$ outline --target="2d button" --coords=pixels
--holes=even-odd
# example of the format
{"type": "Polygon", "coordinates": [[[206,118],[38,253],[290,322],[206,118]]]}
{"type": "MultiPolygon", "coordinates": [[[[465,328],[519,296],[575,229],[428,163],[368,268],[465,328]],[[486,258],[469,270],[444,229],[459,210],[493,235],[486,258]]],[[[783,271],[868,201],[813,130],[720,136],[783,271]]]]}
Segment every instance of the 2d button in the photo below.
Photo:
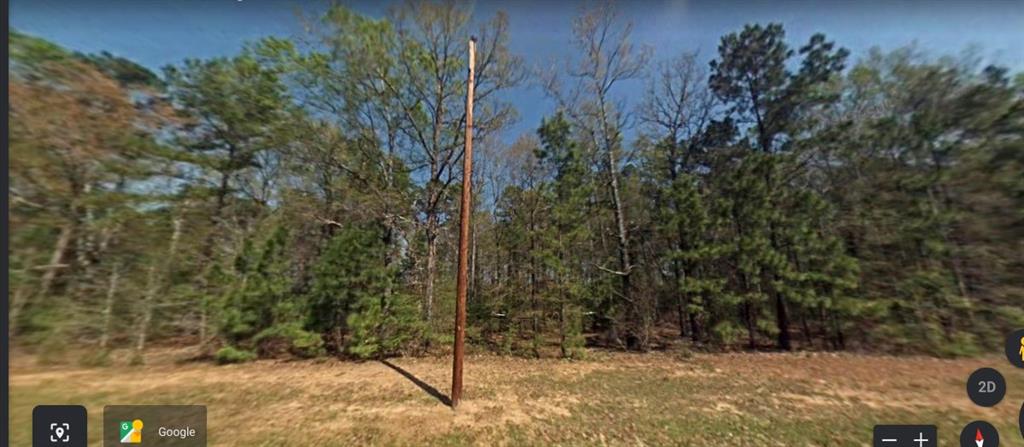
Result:
{"type": "Polygon", "coordinates": [[[972,402],[980,406],[987,407],[991,407],[997,404],[1002,400],[1006,393],[1006,382],[1001,373],[994,369],[990,368],[981,368],[972,373],[967,382],[967,393],[972,402]]]}
{"type": "Polygon", "coordinates": [[[1024,329],[1020,329],[1012,333],[1007,337],[1005,345],[1005,353],[1010,363],[1019,368],[1024,368],[1024,329]]]}
{"type": "Polygon", "coordinates": [[[998,431],[990,424],[984,421],[975,421],[966,425],[962,431],[960,437],[960,447],[998,447],[1000,439],[998,431]]]}
{"type": "Polygon", "coordinates": [[[85,407],[77,405],[40,405],[33,408],[32,421],[32,447],[52,446],[69,447],[87,447],[87,412],[85,407]]]}

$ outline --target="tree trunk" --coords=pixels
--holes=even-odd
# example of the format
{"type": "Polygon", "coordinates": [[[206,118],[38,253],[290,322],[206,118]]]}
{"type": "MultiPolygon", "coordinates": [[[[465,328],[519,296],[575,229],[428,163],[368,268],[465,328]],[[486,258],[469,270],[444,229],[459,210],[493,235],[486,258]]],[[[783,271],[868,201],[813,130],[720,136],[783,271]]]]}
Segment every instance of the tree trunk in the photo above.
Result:
{"type": "Polygon", "coordinates": [[[792,349],[791,336],[789,328],[790,324],[787,306],[782,294],[777,291],[774,292],[775,298],[777,324],[779,332],[778,339],[778,345],[780,349],[788,351],[792,349]]]}
{"type": "Polygon", "coordinates": [[[208,317],[208,300],[204,297],[200,305],[200,313],[198,333],[198,341],[197,345],[201,348],[205,343],[208,337],[207,333],[208,317]]]}
{"type": "Polygon", "coordinates": [[[140,306],[141,317],[137,330],[135,352],[137,357],[141,362],[141,356],[145,346],[147,334],[152,316],[153,301],[157,291],[156,276],[157,278],[156,265],[149,266],[147,277],[147,288],[140,306]]]}
{"type": "Polygon", "coordinates": [[[532,345],[535,357],[540,357],[539,347],[536,342],[540,336],[541,329],[540,324],[540,316],[541,312],[538,296],[537,264],[536,263],[537,258],[536,251],[535,219],[536,203],[530,213],[530,220],[528,228],[529,234],[529,262],[530,266],[529,281],[529,289],[532,323],[533,341],[532,345]]]}
{"type": "MultiPolygon", "coordinates": [[[[137,332],[135,351],[136,359],[141,361],[152,316],[155,298],[162,281],[162,276],[166,274],[166,269],[170,267],[172,261],[175,256],[182,227],[182,217],[176,217],[173,222],[173,231],[166,258],[161,261],[162,269],[158,271],[156,262],[150,266],[147,275],[147,286],[140,307],[141,316],[137,332]]],[[[201,334],[205,334],[205,315],[207,306],[203,305],[201,309],[201,318],[203,325],[200,329],[201,334]]],[[[204,340],[201,339],[198,344],[202,346],[204,340]]]]}
{"type": "Polygon", "coordinates": [[[71,240],[72,234],[72,225],[66,225],[62,228],[49,263],[41,280],[38,295],[42,297],[48,296],[55,280],[59,269],[63,268],[61,264],[71,240]]]}
{"type": "Polygon", "coordinates": [[[839,320],[834,311],[831,314],[831,318],[835,335],[836,343],[837,348],[841,350],[845,350],[845,337],[840,324],[839,320]]]}
{"type": "Polygon", "coordinates": [[[812,334],[805,312],[801,312],[800,317],[804,340],[806,347],[812,348],[814,347],[812,334]]]}
{"type": "Polygon", "coordinates": [[[120,273],[120,268],[118,264],[113,265],[103,310],[103,330],[99,345],[101,351],[106,351],[108,348],[110,336],[112,329],[112,317],[113,305],[117,292],[120,273]]]}
{"type": "MultiPolygon", "coordinates": [[[[81,286],[85,284],[92,284],[91,279],[91,270],[89,267],[92,263],[92,256],[95,244],[93,233],[88,231],[80,231],[75,238],[75,250],[76,260],[82,271],[81,275],[75,282],[81,286]]],[[[94,211],[92,205],[86,205],[83,212],[78,215],[84,215],[84,222],[78,222],[78,227],[80,230],[84,228],[91,228],[94,217],[94,211]]],[[[83,188],[82,194],[86,195],[90,194],[92,190],[92,183],[86,183],[83,188]]]]}
{"type": "MultiPolygon", "coordinates": [[[[230,182],[231,176],[229,172],[222,172],[216,194],[215,208],[209,216],[210,232],[203,243],[200,259],[201,271],[199,278],[199,289],[202,295],[199,305],[199,316],[197,349],[201,351],[208,338],[207,331],[209,307],[208,297],[210,293],[209,276],[214,263],[215,236],[230,192],[230,182]]],[[[180,232],[180,217],[174,221],[174,230],[170,252],[172,258],[176,250],[176,245],[180,232]]],[[[232,144],[228,144],[228,159],[230,164],[234,163],[237,148],[232,144]]],[[[188,206],[187,200],[184,205],[188,206]]]]}
{"type": "Polygon", "coordinates": [[[830,318],[823,304],[819,304],[817,313],[818,313],[817,317],[821,330],[821,335],[823,347],[827,348],[831,347],[833,350],[838,349],[836,340],[830,328],[831,325],[830,318]]]}
{"type": "Polygon", "coordinates": [[[559,339],[561,358],[568,358],[567,333],[566,308],[566,299],[563,294],[560,305],[559,314],[559,339]]]}
{"type": "Polygon", "coordinates": [[[16,333],[18,320],[21,311],[27,303],[26,285],[20,285],[15,291],[11,299],[9,317],[9,327],[8,325],[9,338],[12,339],[16,333]]]}
{"type": "MultiPolygon", "coordinates": [[[[778,348],[787,351],[792,350],[791,336],[790,331],[790,320],[784,294],[777,290],[773,283],[778,282],[779,277],[776,271],[772,271],[769,276],[772,281],[768,283],[775,301],[777,328],[779,332],[777,342],[778,348]]],[[[776,251],[780,251],[782,247],[778,239],[778,234],[776,230],[776,222],[772,219],[768,222],[771,248],[776,251]]],[[[769,163],[765,172],[765,183],[768,191],[774,191],[774,164],[769,163]]],[[[774,196],[769,196],[768,205],[774,207],[775,203],[774,196]]]]}
{"type": "Polygon", "coordinates": [[[690,311],[688,315],[690,326],[690,330],[691,340],[695,343],[701,342],[703,331],[698,321],[696,312],[690,311]]]}
{"type": "Polygon", "coordinates": [[[687,336],[692,334],[687,332],[687,319],[684,305],[681,296],[677,300],[677,322],[679,333],[679,338],[686,338],[687,336]]]}
{"type": "Polygon", "coordinates": [[[752,304],[748,300],[744,304],[743,308],[744,310],[743,314],[748,334],[748,347],[753,350],[757,348],[754,319],[754,312],[752,304]]]}
{"type": "Polygon", "coordinates": [[[434,284],[436,275],[437,239],[437,218],[436,214],[431,213],[427,218],[426,236],[427,242],[427,256],[426,275],[424,313],[424,318],[428,325],[432,323],[434,300],[434,284]]]}
{"type": "MultiPolygon", "coordinates": [[[[698,312],[692,309],[688,309],[687,315],[688,314],[691,336],[691,340],[695,343],[699,343],[706,338],[704,338],[704,331],[698,318],[698,312]]],[[[698,268],[694,274],[702,275],[703,273],[702,269],[698,268]]],[[[701,299],[701,303],[704,303],[703,295],[699,294],[696,296],[701,299]]],[[[687,301],[692,303],[692,299],[687,301]]]]}
{"type": "Polygon", "coordinates": [[[607,159],[614,207],[617,232],[617,244],[620,268],[619,272],[622,296],[630,310],[630,318],[635,326],[633,335],[640,343],[639,350],[646,350],[646,326],[644,322],[642,312],[638,305],[633,299],[631,291],[631,273],[632,265],[629,250],[629,237],[624,208],[622,201],[614,152],[611,147],[607,147],[607,159]]]}
{"type": "Polygon", "coordinates": [[[629,239],[627,225],[621,195],[615,159],[613,151],[609,148],[607,152],[608,156],[610,179],[615,210],[615,216],[617,228],[617,237],[621,274],[622,294],[628,303],[631,299],[630,277],[631,263],[629,251],[629,239]]]}

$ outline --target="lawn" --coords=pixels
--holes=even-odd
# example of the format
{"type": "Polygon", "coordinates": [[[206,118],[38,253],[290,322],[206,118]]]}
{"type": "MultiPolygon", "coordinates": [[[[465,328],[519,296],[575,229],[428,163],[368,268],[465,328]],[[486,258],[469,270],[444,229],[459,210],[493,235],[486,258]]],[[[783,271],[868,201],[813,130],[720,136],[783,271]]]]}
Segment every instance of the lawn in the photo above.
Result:
{"type": "Polygon", "coordinates": [[[168,349],[151,354],[145,366],[133,367],[117,363],[112,367],[41,366],[27,353],[13,355],[10,386],[11,446],[29,446],[32,407],[45,403],[85,404],[90,416],[90,445],[99,445],[104,404],[202,404],[208,407],[209,446],[408,445],[711,445],[734,446],[823,446],[870,445],[872,426],[879,423],[928,423],[938,425],[942,445],[956,445],[962,425],[983,418],[999,428],[1005,446],[1024,445],[1015,421],[1024,396],[1024,373],[998,357],[952,360],[817,353],[755,353],[682,355],[671,353],[632,354],[591,351],[586,361],[539,360],[479,355],[467,357],[464,401],[455,412],[446,405],[450,372],[450,358],[406,358],[358,363],[335,360],[267,361],[225,366],[179,360],[187,353],[168,349]],[[1006,375],[1009,393],[995,408],[978,408],[966,397],[965,380],[975,368],[993,366],[1006,375]]]}

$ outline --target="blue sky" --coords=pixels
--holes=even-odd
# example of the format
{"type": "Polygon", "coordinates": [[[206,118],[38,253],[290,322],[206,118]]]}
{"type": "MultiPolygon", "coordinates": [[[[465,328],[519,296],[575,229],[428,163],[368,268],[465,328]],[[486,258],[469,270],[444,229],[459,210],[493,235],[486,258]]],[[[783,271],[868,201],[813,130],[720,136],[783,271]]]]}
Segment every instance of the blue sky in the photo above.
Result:
{"type": "MultiPolygon", "coordinates": [[[[978,46],[985,62],[995,62],[1021,70],[1024,66],[1024,0],[982,1],[752,1],[649,0],[618,3],[626,19],[635,23],[634,42],[652,45],[657,60],[697,49],[705,60],[713,57],[720,36],[741,28],[745,23],[774,21],[784,23],[791,46],[799,46],[814,32],[822,32],[852,52],[855,59],[873,46],[892,49],[914,43],[932,55],[958,54],[971,46],[978,46]]],[[[51,40],[70,49],[86,52],[108,51],[138,62],[157,71],[161,66],[177,63],[187,57],[209,57],[235,54],[244,43],[269,35],[286,36],[301,32],[295,11],[319,11],[325,7],[323,2],[282,0],[10,0],[10,24],[14,29],[51,40]]],[[[512,51],[524,56],[531,67],[549,66],[572,55],[569,45],[571,19],[582,5],[575,1],[508,0],[475,2],[474,18],[483,21],[500,8],[509,13],[512,51]]],[[[519,111],[520,121],[505,134],[509,141],[521,132],[531,132],[553,107],[538,86],[524,85],[507,95],[519,111]]],[[[388,6],[383,2],[345,2],[361,12],[380,17],[388,6]]],[[[618,92],[627,101],[642,94],[636,82],[618,92]]]]}

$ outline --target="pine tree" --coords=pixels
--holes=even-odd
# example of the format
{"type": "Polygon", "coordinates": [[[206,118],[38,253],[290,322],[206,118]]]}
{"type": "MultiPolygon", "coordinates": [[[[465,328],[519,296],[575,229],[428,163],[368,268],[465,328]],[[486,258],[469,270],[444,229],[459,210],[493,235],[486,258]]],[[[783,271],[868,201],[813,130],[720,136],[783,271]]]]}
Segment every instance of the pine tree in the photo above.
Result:
{"type": "Polygon", "coordinates": [[[561,112],[551,117],[543,120],[537,132],[542,144],[537,156],[551,173],[551,181],[545,185],[544,196],[551,205],[545,249],[538,253],[546,269],[551,271],[553,285],[548,292],[551,301],[557,304],[560,353],[565,358],[581,358],[584,352],[583,315],[586,309],[592,309],[594,303],[587,300],[589,294],[582,274],[587,268],[580,255],[585,249],[587,241],[593,236],[584,222],[588,219],[590,206],[589,201],[594,189],[590,172],[590,161],[581,147],[574,142],[571,125],[561,112]]]}
{"type": "Polygon", "coordinates": [[[362,228],[353,226],[340,229],[330,240],[314,269],[311,289],[307,299],[309,304],[309,327],[328,336],[330,347],[337,353],[362,358],[383,357],[407,352],[422,335],[422,326],[417,317],[417,307],[412,297],[400,291],[396,271],[386,264],[386,248],[379,228],[362,228]]]}
{"type": "MultiPolygon", "coordinates": [[[[252,242],[246,241],[235,261],[235,274],[227,294],[221,301],[218,314],[219,331],[230,346],[254,351],[261,356],[276,356],[286,353],[304,357],[315,356],[321,353],[323,343],[319,335],[305,330],[305,308],[293,290],[293,273],[287,257],[288,233],[284,227],[278,225],[257,249],[252,242]]],[[[222,351],[219,356],[229,355],[230,351],[222,351]]]]}

